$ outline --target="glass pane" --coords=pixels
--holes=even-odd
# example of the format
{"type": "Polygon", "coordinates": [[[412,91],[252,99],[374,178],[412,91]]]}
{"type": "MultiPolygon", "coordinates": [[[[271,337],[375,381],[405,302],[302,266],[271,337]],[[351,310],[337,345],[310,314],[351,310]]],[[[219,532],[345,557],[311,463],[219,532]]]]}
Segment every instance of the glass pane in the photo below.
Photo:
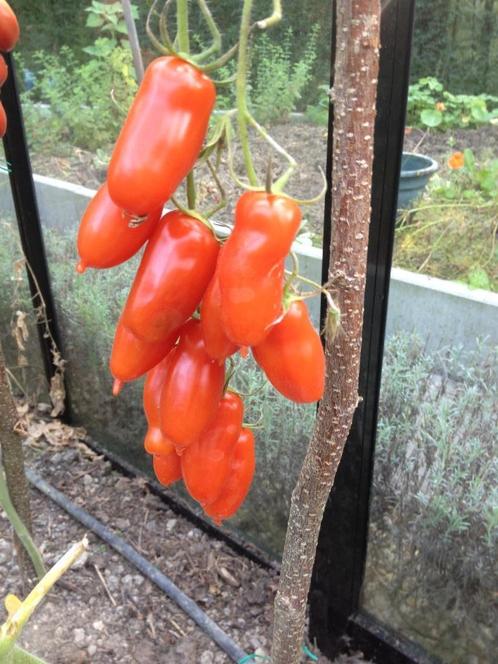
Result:
{"type": "MultiPolygon", "coordinates": [[[[78,3],[60,4],[50,17],[28,10],[20,17],[30,38],[23,40],[17,58],[20,77],[24,82],[23,105],[34,168],[48,257],[67,364],[67,376],[75,418],[101,444],[141,468],[151,468],[141,446],[145,430],[140,382],[127,386],[117,400],[111,397],[111,380],[107,365],[116,323],[140,257],[108,271],[88,270],[83,277],[76,274],[75,241],[79,220],[95,189],[104,181],[112,147],[137,87],[127,37],[102,28],[101,22],[89,18],[78,3]]],[[[276,140],[300,162],[287,190],[303,199],[316,195],[323,186],[319,168],[325,168],[327,146],[328,86],[330,72],[331,4],[316,0],[306,3],[287,3],[283,23],[267,33],[255,33],[251,54],[251,109],[276,140]]],[[[257,474],[251,493],[236,519],[226,524],[278,555],[282,547],[290,496],[314,420],[315,406],[299,406],[284,400],[267,385],[251,360],[241,366],[236,382],[246,394],[247,420],[257,423],[257,474]]],[[[323,201],[302,209],[305,221],[298,241],[302,273],[320,281],[323,201]]],[[[209,3],[221,30],[225,49],[236,42],[242,3],[235,0],[209,3]]],[[[217,214],[216,220],[229,225],[233,222],[234,203],[241,191],[231,179],[225,154],[220,163],[219,175],[229,199],[228,207],[217,214]]],[[[207,167],[198,173],[198,204],[202,209],[214,205],[221,197],[207,167]]],[[[250,141],[259,178],[264,183],[271,147],[251,130],[250,141]]],[[[191,42],[198,51],[210,38],[196,4],[191,2],[191,42]]],[[[137,27],[145,65],[156,55],[145,33],[146,3],[135,3],[138,9],[137,27]]],[[[233,82],[218,87],[218,109],[213,118],[213,125],[220,113],[233,107],[236,96],[233,82]]],[[[235,170],[243,177],[243,162],[238,141],[233,145],[235,170]]],[[[253,18],[265,17],[271,2],[256,0],[253,18]]],[[[233,61],[214,74],[214,79],[229,79],[235,70],[233,61]]],[[[273,178],[283,173],[286,162],[273,152],[273,178]]],[[[318,326],[319,302],[317,297],[309,305],[318,326]]],[[[173,10],[171,31],[175,30],[173,10]]]]}
{"type": "Polygon", "coordinates": [[[363,608],[400,634],[419,643],[446,662],[492,662],[496,651],[496,618],[493,613],[497,531],[497,423],[498,277],[496,243],[498,176],[498,128],[492,118],[498,106],[497,47],[493,3],[454,3],[417,2],[411,87],[400,190],[375,457],[368,554],[363,596],[363,608]]]}
{"type": "Polygon", "coordinates": [[[11,386],[15,393],[33,400],[47,400],[46,380],[40,350],[36,318],[33,310],[24,257],[20,241],[3,146],[0,151],[0,224],[2,240],[0,244],[0,301],[1,341],[11,386]]]}

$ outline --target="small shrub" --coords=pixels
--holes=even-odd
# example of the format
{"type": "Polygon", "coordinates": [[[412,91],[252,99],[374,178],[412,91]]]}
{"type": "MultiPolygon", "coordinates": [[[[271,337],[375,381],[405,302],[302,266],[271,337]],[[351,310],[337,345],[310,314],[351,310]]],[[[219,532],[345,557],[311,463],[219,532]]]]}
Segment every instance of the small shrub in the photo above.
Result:
{"type": "Polygon", "coordinates": [[[317,104],[307,106],[306,113],[307,118],[314,124],[323,126],[327,126],[329,121],[330,99],[330,85],[321,85],[317,87],[321,93],[320,99],[317,104]]]}
{"type": "Polygon", "coordinates": [[[312,68],[316,58],[316,50],[318,26],[314,26],[307,40],[307,45],[303,55],[298,62],[292,62],[292,51],[291,44],[294,37],[292,31],[288,31],[281,44],[276,44],[265,34],[259,37],[252,50],[253,73],[251,83],[250,99],[257,118],[260,122],[268,124],[277,121],[285,121],[289,116],[295,110],[305,88],[312,78],[312,68]]]}
{"type": "Polygon", "coordinates": [[[34,55],[36,70],[34,86],[23,94],[23,102],[28,138],[34,151],[53,153],[66,144],[93,151],[114,141],[136,90],[131,55],[128,49],[112,46],[107,39],[100,38],[93,44],[99,54],[81,65],[69,47],[63,47],[58,55],[39,52],[34,55]]]}
{"type": "Polygon", "coordinates": [[[472,128],[489,123],[494,119],[498,119],[498,97],[485,94],[476,95],[454,94],[444,89],[443,85],[435,77],[425,77],[410,86],[409,91],[407,114],[407,122],[409,126],[426,129],[436,129],[442,131],[458,128],[472,128]]]}
{"type": "Polygon", "coordinates": [[[484,345],[466,353],[458,347],[427,354],[419,337],[400,334],[388,343],[384,364],[377,436],[373,496],[371,506],[371,533],[366,597],[382,603],[384,614],[380,618],[421,641],[447,662],[458,654],[458,661],[479,660],[491,651],[491,627],[494,621],[493,608],[495,550],[498,539],[497,505],[498,467],[495,451],[498,417],[496,387],[497,350],[484,345]]]}

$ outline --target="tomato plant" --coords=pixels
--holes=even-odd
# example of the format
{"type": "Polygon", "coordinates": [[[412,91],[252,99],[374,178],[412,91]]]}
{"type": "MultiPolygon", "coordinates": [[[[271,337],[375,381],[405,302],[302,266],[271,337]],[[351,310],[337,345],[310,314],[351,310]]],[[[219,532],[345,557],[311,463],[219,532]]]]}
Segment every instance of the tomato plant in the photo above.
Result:
{"type": "Polygon", "coordinates": [[[243,428],[234,446],[230,469],[230,475],[218,499],[204,508],[206,513],[218,524],[235,514],[247,496],[253,480],[255,469],[255,452],[254,433],[249,429],[243,428]]]}
{"type": "Polygon", "coordinates": [[[6,81],[8,77],[8,67],[3,56],[0,55],[0,87],[3,86],[6,81]]]}
{"type": "Polygon", "coordinates": [[[0,101],[0,139],[1,137],[2,139],[6,132],[7,128],[7,117],[2,103],[0,101]]]}
{"type": "MultiPolygon", "coordinates": [[[[228,338],[225,332],[222,321],[221,294],[219,280],[219,271],[217,269],[206,291],[200,307],[200,312],[202,328],[206,350],[210,357],[219,361],[223,362],[237,351],[239,347],[228,338]]],[[[223,252],[221,248],[218,261],[219,261],[223,252]]]]}
{"type": "Polygon", "coordinates": [[[311,323],[306,305],[303,301],[293,301],[282,320],[272,327],[265,339],[257,346],[253,350],[254,357],[274,387],[284,396],[293,401],[304,403],[318,401],[323,395],[325,379],[325,358],[322,344],[319,335],[311,323]]]}
{"type": "Polygon", "coordinates": [[[114,204],[109,194],[106,182],[99,190],[90,203],[81,221],[78,232],[77,245],[80,258],[77,269],[81,274],[87,267],[100,268],[100,269],[113,267],[131,258],[150,237],[161,215],[162,208],[158,208],[136,226],[130,217],[114,204]]]}
{"type": "Polygon", "coordinates": [[[153,458],[153,468],[158,481],[165,486],[168,486],[181,479],[181,462],[179,457],[174,451],[166,455],[155,455],[153,458]]]}
{"type": "Polygon", "coordinates": [[[166,436],[173,441],[178,451],[182,451],[197,440],[203,432],[215,419],[219,403],[222,396],[225,376],[224,367],[209,357],[206,351],[200,321],[192,319],[182,328],[179,344],[172,352],[170,369],[161,394],[161,429],[166,436]]]}
{"type": "Polygon", "coordinates": [[[270,327],[282,313],[282,301],[284,281],[284,262],[298,231],[301,219],[300,209],[293,200],[285,196],[251,191],[242,195],[237,204],[234,229],[224,248],[219,264],[219,274],[223,324],[227,335],[232,342],[244,346],[255,346],[263,340],[270,327]]]}
{"type": "Polygon", "coordinates": [[[160,363],[147,373],[147,377],[144,384],[143,399],[144,412],[147,420],[148,428],[144,442],[145,451],[150,454],[164,456],[171,454],[174,450],[174,445],[162,432],[160,424],[160,405],[162,389],[169,371],[169,367],[171,360],[171,354],[168,354],[160,363]]]}
{"type": "Polygon", "coordinates": [[[108,176],[110,195],[118,206],[135,215],[144,215],[164,204],[171,196],[194,165],[202,146],[208,127],[209,120],[216,98],[215,86],[207,76],[184,60],[174,57],[156,58],[148,67],[143,80],[118,139],[110,162],[108,176]]]}
{"type": "Polygon", "coordinates": [[[205,224],[179,211],[175,211],[165,215],[160,221],[145,251],[123,312],[123,322],[139,337],[150,342],[159,342],[177,329],[192,315],[200,302],[215,270],[219,244],[212,232],[205,224]]]}
{"type": "Polygon", "coordinates": [[[188,447],[182,456],[181,461],[183,478],[187,489],[192,497],[200,503],[203,507],[212,503],[220,496],[221,492],[229,477],[233,450],[242,428],[244,407],[240,396],[232,392],[227,392],[219,403],[217,412],[213,423],[203,432],[198,440],[188,447]]]}
{"type": "MultiPolygon", "coordinates": [[[[165,55],[150,62],[113,151],[106,180],[84,214],[78,234],[79,272],[88,267],[103,269],[121,264],[147,243],[116,330],[110,361],[116,396],[124,383],[147,374],[143,392],[143,405],[148,426],[144,442],[145,451],[153,457],[154,472],[165,486],[183,477],[188,491],[217,522],[234,515],[250,489],[255,467],[254,435],[249,426],[243,428],[243,399],[228,388],[236,365],[229,358],[238,351],[245,357],[252,346],[255,359],[275,387],[287,398],[300,402],[318,401],[323,392],[325,371],[322,345],[301,299],[315,293],[302,293],[294,286],[299,278],[298,265],[287,279],[285,264],[301,223],[301,205],[319,200],[298,201],[283,193],[297,163],[252,117],[247,97],[248,45],[252,29],[250,0],[244,0],[239,43],[222,55],[219,31],[205,1],[199,4],[213,41],[199,54],[191,54],[189,31],[189,2],[177,0],[177,37],[170,38],[167,11],[160,17],[153,4],[146,28],[154,46],[165,55]],[[214,116],[207,140],[208,127],[217,96],[210,72],[223,68],[236,51],[238,55],[235,108],[214,116]],[[247,189],[236,205],[235,223],[228,238],[210,220],[228,201],[218,173],[225,149],[230,175],[236,184],[247,189]],[[248,142],[250,126],[289,164],[274,182],[270,162],[264,187],[260,184],[248,142]],[[202,166],[210,173],[219,192],[213,207],[204,209],[207,196],[197,197],[196,168],[202,166]],[[247,181],[236,174],[232,147],[233,125],[237,124],[247,181]],[[159,217],[167,200],[176,208],[159,217]],[[153,32],[152,21],[158,22],[160,38],[153,32]],[[230,367],[225,377],[226,360],[230,367]]],[[[263,30],[281,19],[281,2],[274,0],[274,14],[256,24],[263,30]]]]}
{"type": "Polygon", "coordinates": [[[20,34],[20,28],[15,14],[6,0],[0,0],[0,51],[11,51],[18,41],[20,34]]]}
{"type": "Polygon", "coordinates": [[[115,380],[113,389],[113,393],[117,395],[125,382],[133,381],[146,373],[160,362],[172,349],[178,337],[178,333],[174,332],[169,336],[158,342],[147,342],[140,339],[126,326],[121,318],[117,326],[110,361],[110,370],[115,380]]]}

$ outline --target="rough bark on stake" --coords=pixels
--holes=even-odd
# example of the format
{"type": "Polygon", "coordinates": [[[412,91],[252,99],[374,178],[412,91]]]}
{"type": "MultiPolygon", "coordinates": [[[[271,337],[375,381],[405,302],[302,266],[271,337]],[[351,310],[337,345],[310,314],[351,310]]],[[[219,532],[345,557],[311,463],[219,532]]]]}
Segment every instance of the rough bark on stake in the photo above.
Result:
{"type": "Polygon", "coordinates": [[[326,343],[327,380],[324,397],[320,405],[315,428],[292,499],[278,591],[275,601],[272,664],[297,664],[301,658],[307,600],[320,526],[326,501],[330,493],[358,402],[358,381],[362,331],[373,156],[373,140],[378,71],[380,8],[379,0],[337,0],[335,69],[333,94],[334,114],[331,239],[331,260],[328,285],[341,311],[341,329],[334,339],[328,339],[326,343]]]}
{"type": "MultiPolygon", "coordinates": [[[[24,460],[21,440],[19,435],[14,431],[18,419],[14,401],[8,384],[5,361],[2,348],[0,344],[0,437],[1,457],[11,501],[18,515],[27,529],[31,532],[32,528],[29,498],[29,490],[24,469],[24,460]]],[[[18,563],[25,588],[29,587],[29,581],[35,578],[36,574],[28,554],[16,536],[15,543],[18,563]]]]}

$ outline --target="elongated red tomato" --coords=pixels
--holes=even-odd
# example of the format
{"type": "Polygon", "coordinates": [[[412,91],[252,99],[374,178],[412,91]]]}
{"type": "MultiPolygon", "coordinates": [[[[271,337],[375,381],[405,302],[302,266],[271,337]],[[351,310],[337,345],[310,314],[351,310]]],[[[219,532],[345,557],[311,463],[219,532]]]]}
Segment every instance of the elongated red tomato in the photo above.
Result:
{"type": "Polygon", "coordinates": [[[323,396],[325,377],[325,358],[322,344],[319,335],[312,325],[306,305],[303,301],[295,301],[290,306],[283,319],[272,327],[263,341],[257,346],[253,348],[253,355],[273,386],[284,396],[293,401],[304,403],[317,401],[323,396]]]}
{"type": "Polygon", "coordinates": [[[199,304],[215,270],[219,248],[219,244],[210,229],[201,222],[179,211],[175,211],[167,214],[161,219],[146,248],[123,312],[123,322],[139,337],[151,343],[163,339],[181,326],[193,313],[199,304]]]}
{"type": "Polygon", "coordinates": [[[15,14],[6,0],[0,0],[0,51],[11,51],[18,41],[20,34],[19,24],[15,14]]]}
{"type": "Polygon", "coordinates": [[[170,354],[168,354],[160,363],[147,373],[147,377],[144,385],[143,398],[144,410],[148,424],[148,428],[144,442],[144,448],[148,454],[165,456],[174,452],[174,446],[172,442],[163,435],[160,426],[160,402],[162,389],[169,370],[170,354]]]}
{"type": "Polygon", "coordinates": [[[255,451],[254,436],[251,430],[243,428],[234,447],[229,477],[218,499],[204,508],[205,512],[218,524],[235,514],[246,498],[253,480],[255,469],[255,451]]]}
{"type": "Polygon", "coordinates": [[[3,56],[0,55],[0,87],[3,86],[6,81],[8,77],[8,67],[3,56]]]}
{"type": "MultiPolygon", "coordinates": [[[[239,347],[228,339],[225,333],[222,322],[221,301],[221,293],[219,283],[218,269],[217,269],[206,291],[200,307],[201,323],[205,342],[206,350],[210,357],[217,360],[221,363],[227,358],[237,352],[239,347]]],[[[223,252],[223,247],[219,255],[221,256],[223,252]]]]}
{"type": "Polygon", "coordinates": [[[219,402],[223,394],[224,376],[224,367],[209,357],[206,352],[201,328],[200,321],[192,319],[183,328],[178,346],[173,350],[169,373],[163,388],[161,398],[161,428],[165,436],[171,439],[180,453],[191,444],[198,440],[202,433],[215,419],[219,402]]]}
{"type": "Polygon", "coordinates": [[[158,364],[172,349],[178,337],[176,332],[161,341],[153,343],[148,343],[138,338],[126,327],[121,317],[117,326],[110,361],[110,370],[115,380],[113,390],[116,396],[120,391],[124,382],[128,382],[137,379],[158,364]]]}
{"type": "Polygon", "coordinates": [[[187,448],[181,458],[183,478],[187,489],[192,497],[203,506],[214,502],[219,496],[228,478],[234,446],[240,434],[243,421],[243,404],[240,396],[232,392],[227,392],[221,400],[213,423],[204,431],[199,439],[187,448]]]}
{"type": "Polygon", "coordinates": [[[0,138],[3,138],[6,132],[7,128],[7,117],[2,103],[0,101],[0,138]]]}
{"type": "Polygon", "coordinates": [[[181,464],[179,456],[173,451],[173,452],[167,455],[155,455],[153,458],[153,468],[158,481],[163,485],[168,486],[181,479],[181,464]]]}
{"type": "Polygon", "coordinates": [[[88,267],[99,268],[111,268],[131,258],[149,238],[152,234],[162,213],[162,206],[153,211],[138,227],[133,227],[133,223],[130,217],[114,204],[109,195],[107,182],[99,190],[88,206],[81,221],[78,234],[77,244],[80,260],[76,270],[81,273],[88,267]]]}
{"type": "Polygon", "coordinates": [[[239,200],[236,210],[234,230],[225,245],[219,264],[219,274],[223,325],[226,333],[233,343],[243,346],[254,346],[262,341],[269,328],[282,314],[282,301],[284,278],[284,262],[299,228],[301,217],[300,209],[295,202],[285,196],[260,192],[247,192],[239,200]]]}
{"type": "Polygon", "coordinates": [[[159,57],[147,67],[145,75],[116,144],[109,166],[108,178],[110,195],[118,206],[136,215],[144,215],[168,200],[194,166],[207,132],[209,120],[216,98],[215,86],[207,76],[190,64],[176,57],[159,57]]]}

